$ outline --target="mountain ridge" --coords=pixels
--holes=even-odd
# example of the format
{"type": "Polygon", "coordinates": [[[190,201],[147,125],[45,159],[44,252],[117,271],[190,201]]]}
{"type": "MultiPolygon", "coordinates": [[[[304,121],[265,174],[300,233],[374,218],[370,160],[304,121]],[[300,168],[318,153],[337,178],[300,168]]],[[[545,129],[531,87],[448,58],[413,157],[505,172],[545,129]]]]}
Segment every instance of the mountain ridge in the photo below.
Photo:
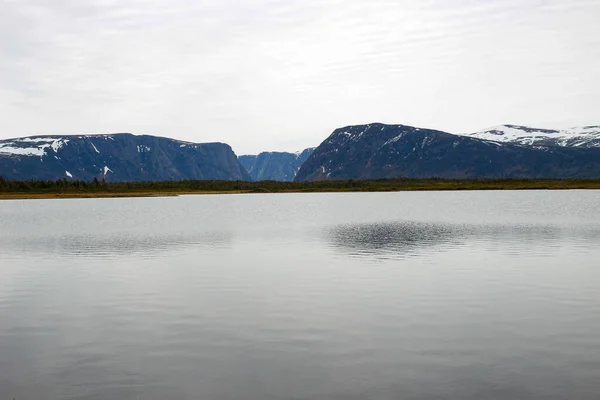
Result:
{"type": "Polygon", "coordinates": [[[372,123],[363,125],[352,125],[336,129],[313,153],[302,166],[296,177],[296,181],[364,179],[378,179],[404,177],[411,178],[429,178],[433,177],[461,179],[480,178],[535,178],[600,177],[600,148],[576,148],[565,146],[526,146],[514,143],[505,143],[429,129],[408,126],[372,123]]]}
{"type": "Polygon", "coordinates": [[[91,180],[95,178],[116,181],[202,179],[213,180],[272,180],[285,181],[343,179],[371,179],[405,177],[425,178],[434,177],[459,179],[468,178],[600,178],[599,162],[600,146],[600,126],[591,125],[564,129],[549,129],[507,124],[472,133],[458,134],[406,125],[375,124],[350,125],[335,129],[319,146],[293,153],[276,151],[262,152],[256,155],[236,155],[228,144],[218,142],[198,143],[152,135],[124,133],[102,133],[55,135],[38,135],[0,140],[0,176],[10,179],[72,179],[91,180]]]}
{"type": "Polygon", "coordinates": [[[38,135],[12,139],[0,140],[0,175],[10,179],[79,179],[83,180],[104,179],[112,181],[144,181],[192,179],[248,180],[249,176],[238,160],[230,146],[224,143],[196,143],[149,135],[136,135],[128,133],[109,134],[65,135],[38,135]]]}

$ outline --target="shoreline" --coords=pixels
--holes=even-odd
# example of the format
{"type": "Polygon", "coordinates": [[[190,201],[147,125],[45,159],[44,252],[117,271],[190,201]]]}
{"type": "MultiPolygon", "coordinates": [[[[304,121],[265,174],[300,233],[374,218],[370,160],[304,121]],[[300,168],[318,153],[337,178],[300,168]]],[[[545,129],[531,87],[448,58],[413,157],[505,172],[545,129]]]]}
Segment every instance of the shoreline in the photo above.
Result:
{"type": "Polygon", "coordinates": [[[235,194],[248,193],[243,191],[238,192],[228,191],[217,191],[171,192],[166,192],[157,191],[155,192],[65,192],[61,193],[57,192],[47,193],[29,193],[25,192],[17,193],[0,193],[0,200],[14,200],[57,199],[80,199],[103,198],[138,198],[142,197],[146,198],[151,197],[177,197],[183,195],[197,195],[224,194],[235,194]]]}
{"type": "Polygon", "coordinates": [[[143,188],[144,183],[138,183],[141,187],[137,190],[127,190],[121,187],[109,188],[101,188],[73,190],[52,190],[8,191],[0,192],[0,200],[57,199],[113,198],[160,197],[174,197],[184,195],[258,194],[293,193],[331,193],[376,192],[427,191],[463,191],[492,190],[596,190],[600,189],[600,180],[495,180],[466,180],[462,181],[450,180],[418,180],[384,181],[351,181],[317,182],[305,184],[298,184],[286,182],[251,182],[243,188],[205,189],[200,189],[164,187],[143,188]]]}

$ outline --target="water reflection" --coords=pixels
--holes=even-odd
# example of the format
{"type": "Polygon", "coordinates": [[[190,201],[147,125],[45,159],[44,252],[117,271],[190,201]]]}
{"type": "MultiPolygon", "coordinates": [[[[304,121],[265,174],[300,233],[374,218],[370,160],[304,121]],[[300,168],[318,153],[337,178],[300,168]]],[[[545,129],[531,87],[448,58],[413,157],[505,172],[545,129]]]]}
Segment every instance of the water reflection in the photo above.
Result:
{"type": "Polygon", "coordinates": [[[333,247],[351,256],[376,256],[384,258],[410,254],[424,247],[438,246],[454,240],[464,234],[459,226],[410,222],[396,222],[392,223],[351,224],[332,227],[327,231],[327,235],[333,247]]]}
{"type": "Polygon", "coordinates": [[[180,233],[178,234],[170,233],[112,232],[105,235],[98,234],[94,235],[88,234],[30,237],[15,237],[0,241],[0,252],[6,255],[35,254],[43,256],[51,253],[63,255],[82,257],[109,257],[134,255],[138,257],[151,257],[161,253],[192,247],[221,248],[229,247],[233,241],[233,233],[229,231],[215,231],[211,232],[180,233]]]}
{"type": "Polygon", "coordinates": [[[402,258],[419,254],[427,249],[433,249],[440,251],[470,244],[478,244],[484,246],[487,251],[501,251],[506,254],[520,254],[525,251],[538,251],[542,253],[546,250],[562,246],[571,240],[573,246],[583,251],[592,249],[600,244],[600,229],[588,227],[566,227],[547,225],[498,225],[446,224],[409,221],[338,225],[325,229],[325,236],[332,248],[348,256],[353,257],[384,259],[402,258]]]}

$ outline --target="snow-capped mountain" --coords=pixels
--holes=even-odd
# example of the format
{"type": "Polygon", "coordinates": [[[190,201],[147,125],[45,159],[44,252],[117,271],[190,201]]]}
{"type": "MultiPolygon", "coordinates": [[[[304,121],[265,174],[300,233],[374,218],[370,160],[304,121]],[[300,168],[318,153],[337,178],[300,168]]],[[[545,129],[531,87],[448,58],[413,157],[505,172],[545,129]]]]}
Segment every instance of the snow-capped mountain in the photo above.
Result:
{"type": "Polygon", "coordinates": [[[39,136],[0,140],[0,176],[9,179],[69,179],[92,180],[96,178],[111,181],[146,181],[192,179],[249,180],[249,176],[230,147],[222,143],[192,143],[161,137],[122,133],[118,134],[59,136],[39,136]]]}
{"type": "Polygon", "coordinates": [[[301,166],[312,153],[315,148],[309,148],[295,153],[283,152],[263,152],[257,155],[245,155],[239,156],[239,160],[249,173],[253,181],[271,180],[282,181],[292,181],[296,175],[301,166]]]}
{"type": "Polygon", "coordinates": [[[433,177],[459,179],[478,178],[600,178],[600,148],[594,147],[525,146],[517,143],[503,143],[469,135],[456,135],[440,131],[401,125],[374,124],[350,126],[335,130],[312,154],[302,166],[296,177],[296,181],[398,178],[428,178],[433,177]]]}
{"type": "Polygon", "coordinates": [[[559,130],[534,128],[530,127],[515,125],[502,125],[500,126],[465,135],[481,139],[505,143],[513,143],[522,145],[539,146],[568,147],[572,147],[589,148],[593,147],[600,148],[600,126],[591,126],[577,127],[559,130]]]}

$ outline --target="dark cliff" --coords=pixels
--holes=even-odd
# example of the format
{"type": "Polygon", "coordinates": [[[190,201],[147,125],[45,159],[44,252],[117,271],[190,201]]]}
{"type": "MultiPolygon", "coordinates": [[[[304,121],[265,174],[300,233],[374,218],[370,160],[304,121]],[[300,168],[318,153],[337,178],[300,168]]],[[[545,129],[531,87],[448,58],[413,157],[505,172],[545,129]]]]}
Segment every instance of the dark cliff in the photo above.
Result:
{"type": "Polygon", "coordinates": [[[160,137],[122,133],[121,134],[64,136],[41,136],[4,140],[0,141],[0,176],[10,179],[69,179],[92,180],[96,178],[111,181],[146,181],[191,179],[204,180],[250,180],[249,176],[230,147],[222,143],[191,143],[160,137]]]}
{"type": "Polygon", "coordinates": [[[292,181],[296,175],[301,166],[312,153],[315,148],[309,148],[297,153],[279,152],[263,152],[258,155],[243,155],[239,157],[241,164],[245,167],[253,181],[271,180],[280,181],[292,181]]]}

